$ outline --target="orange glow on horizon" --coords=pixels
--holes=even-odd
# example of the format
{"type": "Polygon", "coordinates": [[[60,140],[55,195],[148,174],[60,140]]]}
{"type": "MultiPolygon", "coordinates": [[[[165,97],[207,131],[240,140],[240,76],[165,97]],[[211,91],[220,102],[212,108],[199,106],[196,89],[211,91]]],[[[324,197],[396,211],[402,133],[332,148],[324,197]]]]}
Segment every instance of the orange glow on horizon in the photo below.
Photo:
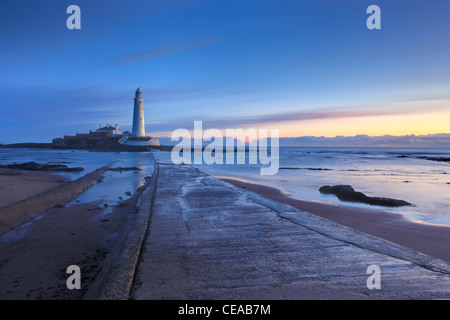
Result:
{"type": "MultiPolygon", "coordinates": [[[[329,137],[342,136],[353,136],[363,134],[371,136],[379,136],[388,135],[399,136],[415,134],[416,135],[422,135],[446,133],[450,133],[450,111],[437,113],[425,114],[398,115],[361,117],[334,119],[309,120],[305,121],[286,123],[279,125],[280,137],[319,136],[329,137]]],[[[277,128],[276,124],[269,127],[277,128]]]]}
{"type": "MultiPolygon", "coordinates": [[[[303,120],[275,123],[268,123],[250,126],[241,126],[240,128],[246,130],[250,128],[257,129],[269,129],[268,134],[270,137],[270,129],[279,129],[279,137],[294,137],[311,136],[322,137],[351,136],[362,135],[377,136],[390,135],[394,136],[440,134],[450,134],[450,110],[436,112],[392,115],[369,116],[355,117],[308,120],[303,120]]],[[[171,137],[172,131],[163,131],[159,132],[153,132],[151,136],[167,137],[171,137]]],[[[193,137],[193,122],[190,127],[185,128],[193,137]]],[[[220,128],[221,133],[225,136],[226,129],[220,128]]],[[[203,131],[210,129],[210,127],[204,127],[203,131]]],[[[230,129],[238,129],[238,127],[230,127],[230,129]]]]}

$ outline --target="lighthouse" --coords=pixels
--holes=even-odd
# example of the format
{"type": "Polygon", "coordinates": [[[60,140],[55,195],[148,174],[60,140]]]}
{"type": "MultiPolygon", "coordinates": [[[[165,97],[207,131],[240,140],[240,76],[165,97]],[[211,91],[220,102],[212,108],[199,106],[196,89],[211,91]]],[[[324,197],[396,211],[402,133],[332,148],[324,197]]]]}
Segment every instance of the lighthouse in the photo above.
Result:
{"type": "Polygon", "coordinates": [[[142,93],[139,87],[136,91],[134,101],[134,109],[133,120],[132,133],[132,137],[145,137],[144,111],[142,93]]]}
{"type": "Polygon", "coordinates": [[[124,145],[140,147],[151,147],[160,146],[159,140],[145,135],[144,111],[143,104],[142,92],[139,87],[135,93],[134,103],[132,133],[124,132],[123,137],[118,140],[118,143],[124,145]]]}

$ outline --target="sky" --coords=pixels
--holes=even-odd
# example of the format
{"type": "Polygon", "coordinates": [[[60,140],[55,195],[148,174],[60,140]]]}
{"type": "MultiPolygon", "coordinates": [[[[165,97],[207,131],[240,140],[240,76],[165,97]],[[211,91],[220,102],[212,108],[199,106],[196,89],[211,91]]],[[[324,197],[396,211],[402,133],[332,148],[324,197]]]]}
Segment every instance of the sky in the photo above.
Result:
{"type": "Polygon", "coordinates": [[[29,142],[50,142],[52,138],[88,132],[106,124],[118,124],[122,130],[131,130],[134,93],[139,86],[143,93],[147,134],[153,136],[169,136],[177,127],[192,130],[194,121],[203,120],[203,128],[277,128],[282,137],[312,136],[397,135],[450,133],[450,2],[446,0],[160,0],[97,1],[81,0],[48,0],[44,1],[6,0],[0,2],[0,143],[29,142]],[[77,4],[81,10],[81,30],[69,30],[66,25],[68,5],[77,4]],[[369,30],[365,24],[370,15],[365,11],[373,3],[381,8],[381,29],[369,30]]]}

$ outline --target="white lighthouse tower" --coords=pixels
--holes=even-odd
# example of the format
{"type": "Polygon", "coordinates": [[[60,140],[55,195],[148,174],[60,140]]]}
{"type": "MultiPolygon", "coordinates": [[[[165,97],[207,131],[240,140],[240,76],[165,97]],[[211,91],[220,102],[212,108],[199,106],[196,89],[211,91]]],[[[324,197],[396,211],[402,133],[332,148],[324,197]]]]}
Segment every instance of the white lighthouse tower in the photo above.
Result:
{"type": "Polygon", "coordinates": [[[139,137],[137,138],[145,137],[144,111],[142,93],[139,87],[136,91],[134,101],[134,111],[133,120],[132,133],[132,137],[139,137]]]}
{"type": "Polygon", "coordinates": [[[139,87],[136,91],[134,101],[133,119],[132,132],[131,134],[127,133],[118,141],[120,144],[132,146],[159,146],[159,140],[151,137],[146,137],[145,133],[144,110],[143,103],[142,92],[139,87]]]}

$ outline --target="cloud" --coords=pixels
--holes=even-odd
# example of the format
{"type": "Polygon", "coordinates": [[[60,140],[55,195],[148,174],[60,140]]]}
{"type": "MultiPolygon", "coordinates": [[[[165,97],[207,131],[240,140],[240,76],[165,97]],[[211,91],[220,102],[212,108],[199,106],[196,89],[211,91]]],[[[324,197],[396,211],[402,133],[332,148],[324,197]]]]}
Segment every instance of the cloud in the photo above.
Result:
{"type": "Polygon", "coordinates": [[[211,45],[219,41],[216,39],[208,39],[198,43],[187,44],[183,44],[176,46],[159,48],[150,50],[143,53],[137,54],[130,57],[124,58],[119,59],[119,64],[124,65],[128,64],[133,63],[140,60],[144,60],[148,61],[155,57],[160,56],[166,55],[174,52],[192,50],[203,47],[211,45]]]}
{"type": "Polygon", "coordinates": [[[188,118],[178,119],[171,119],[171,121],[156,123],[151,125],[153,131],[165,134],[178,128],[184,128],[189,130],[193,128],[193,121],[198,120],[203,120],[204,129],[213,128],[223,129],[230,128],[239,128],[258,127],[280,125],[287,123],[315,120],[337,119],[367,117],[385,116],[406,115],[434,112],[448,111],[447,105],[424,108],[419,106],[415,107],[393,107],[389,105],[385,107],[375,106],[356,106],[344,108],[342,107],[302,110],[282,113],[276,112],[268,114],[256,114],[245,116],[232,116],[217,118],[206,118],[199,116],[193,115],[188,118]]]}
{"type": "Polygon", "coordinates": [[[18,126],[25,123],[37,123],[51,125],[55,123],[74,124],[80,124],[90,122],[96,122],[102,118],[112,118],[124,113],[120,106],[125,106],[132,105],[132,97],[135,91],[115,90],[107,86],[61,85],[51,86],[39,86],[19,87],[3,91],[0,91],[0,98],[9,109],[0,120],[0,123],[18,126]],[[18,96],[22,97],[19,99],[15,98],[18,96]]]}
{"type": "Polygon", "coordinates": [[[285,123],[298,121],[317,120],[334,119],[353,118],[366,117],[385,116],[406,115],[435,112],[448,111],[448,105],[430,107],[418,106],[413,107],[409,106],[395,106],[388,104],[385,106],[379,106],[375,105],[371,106],[359,106],[321,109],[317,110],[305,110],[280,113],[275,113],[263,115],[250,116],[246,118],[235,119],[236,124],[242,124],[253,125],[264,124],[285,123]]]}
{"type": "Polygon", "coordinates": [[[444,93],[434,93],[430,94],[416,94],[410,95],[407,97],[402,97],[395,100],[395,101],[400,102],[425,102],[442,101],[449,100],[450,102],[450,94],[444,93]]]}

